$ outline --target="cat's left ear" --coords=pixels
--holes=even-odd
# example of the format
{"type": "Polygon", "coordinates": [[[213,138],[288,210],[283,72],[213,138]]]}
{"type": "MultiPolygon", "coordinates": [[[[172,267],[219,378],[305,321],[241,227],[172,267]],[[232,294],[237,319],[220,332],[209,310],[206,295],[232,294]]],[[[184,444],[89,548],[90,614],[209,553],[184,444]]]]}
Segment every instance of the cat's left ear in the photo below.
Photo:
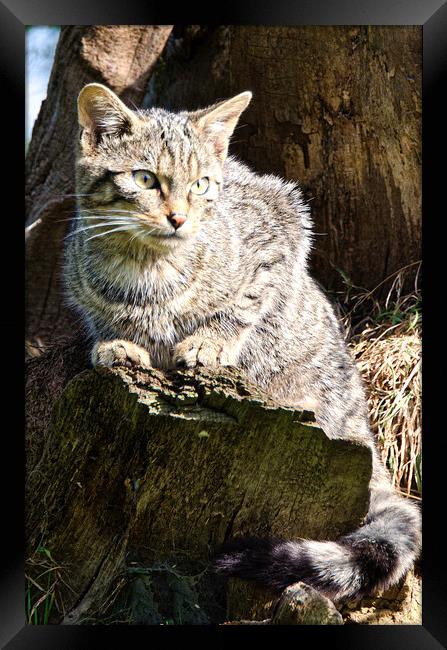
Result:
{"type": "Polygon", "coordinates": [[[193,122],[207,138],[213,143],[216,155],[224,162],[227,153],[229,140],[241,114],[245,110],[252,98],[252,93],[247,91],[237,95],[231,99],[223,101],[208,108],[190,113],[190,117],[193,122]]]}

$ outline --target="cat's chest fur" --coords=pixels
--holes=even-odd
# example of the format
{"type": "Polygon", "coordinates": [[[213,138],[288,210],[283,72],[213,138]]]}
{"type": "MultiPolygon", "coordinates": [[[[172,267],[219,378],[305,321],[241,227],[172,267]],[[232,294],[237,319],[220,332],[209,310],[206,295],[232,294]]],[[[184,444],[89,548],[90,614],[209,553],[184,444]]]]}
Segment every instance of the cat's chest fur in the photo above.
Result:
{"type": "Polygon", "coordinates": [[[116,336],[127,338],[150,350],[165,348],[171,349],[173,345],[193,331],[210,308],[206,293],[198,291],[198,272],[187,267],[183,268],[173,260],[163,259],[154,263],[150,261],[138,262],[124,258],[118,261],[115,257],[114,261],[103,260],[100,271],[96,273],[96,287],[102,291],[104,321],[111,323],[116,336]],[[110,316],[113,312],[112,324],[110,316]]]}

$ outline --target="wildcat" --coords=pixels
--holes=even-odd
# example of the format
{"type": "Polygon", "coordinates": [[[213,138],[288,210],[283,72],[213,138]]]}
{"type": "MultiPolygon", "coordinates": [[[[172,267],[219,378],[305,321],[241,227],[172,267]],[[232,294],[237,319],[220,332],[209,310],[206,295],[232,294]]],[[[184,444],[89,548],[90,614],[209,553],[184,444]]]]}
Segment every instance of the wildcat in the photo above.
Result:
{"type": "Polygon", "coordinates": [[[91,83],[83,88],[78,99],[80,137],[76,168],[78,210],[65,243],[65,281],[70,302],[82,315],[92,341],[92,363],[102,365],[137,365],[163,368],[230,365],[237,366],[281,404],[314,410],[317,421],[329,437],[356,440],[370,447],[373,459],[369,510],[363,527],[335,541],[235,539],[215,559],[216,572],[256,581],[278,592],[297,580],[305,581],[336,601],[355,599],[396,583],[412,565],[420,549],[420,516],[417,507],[395,494],[375,447],[369,426],[366,401],[359,375],[347,351],[341,327],[329,302],[308,272],[307,261],[311,245],[310,215],[297,185],[271,175],[258,175],[228,154],[228,142],[240,116],[252,97],[248,91],[200,111],[173,113],[157,108],[133,112],[107,87],[91,83]]]}

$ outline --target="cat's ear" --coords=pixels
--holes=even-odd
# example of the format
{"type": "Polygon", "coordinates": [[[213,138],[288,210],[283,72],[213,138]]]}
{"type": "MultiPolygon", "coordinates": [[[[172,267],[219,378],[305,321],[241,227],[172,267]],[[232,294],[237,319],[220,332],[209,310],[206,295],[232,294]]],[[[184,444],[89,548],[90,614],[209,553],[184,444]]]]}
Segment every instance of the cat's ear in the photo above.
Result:
{"type": "MultiPolygon", "coordinates": [[[[125,105],[112,91],[102,84],[92,83],[85,86],[81,91],[78,98],[78,116],[79,124],[90,145],[97,144],[103,135],[113,135],[118,136],[131,131],[132,126],[136,119],[134,113],[129,109],[125,105]]],[[[81,141],[86,139],[83,137],[81,141]]]]}
{"type": "Polygon", "coordinates": [[[252,93],[247,91],[237,95],[231,99],[223,101],[208,108],[190,113],[191,119],[204,135],[213,143],[216,155],[223,161],[226,157],[230,138],[241,114],[247,107],[252,97],[252,93]]]}

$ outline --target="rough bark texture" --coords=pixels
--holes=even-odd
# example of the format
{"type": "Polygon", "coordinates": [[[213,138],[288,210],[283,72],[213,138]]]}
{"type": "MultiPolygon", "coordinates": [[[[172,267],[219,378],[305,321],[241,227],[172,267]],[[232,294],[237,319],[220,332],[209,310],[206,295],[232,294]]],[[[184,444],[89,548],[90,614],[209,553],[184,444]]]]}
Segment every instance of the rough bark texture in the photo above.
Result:
{"type": "MultiPolygon", "coordinates": [[[[38,543],[49,549],[56,562],[65,567],[65,579],[71,588],[64,593],[65,623],[92,621],[110,614],[110,595],[115,589],[114,613],[131,622],[221,622],[228,619],[263,619],[261,611],[271,611],[272,595],[233,580],[226,596],[222,581],[206,570],[212,553],[227,537],[244,533],[333,539],[359,525],[367,507],[371,459],[367,448],[343,441],[330,441],[312,420],[312,414],[277,407],[252,386],[246,385],[236,371],[224,371],[218,375],[206,370],[170,373],[97,369],[82,372],[67,383],[52,411],[40,454],[33,454],[32,466],[28,468],[27,535],[30,555],[38,543]]],[[[30,382],[28,413],[32,413],[39,383],[30,382]]],[[[36,373],[42,359],[37,359],[29,374],[36,373]]]]}
{"type": "MultiPolygon", "coordinates": [[[[343,281],[338,268],[356,285],[372,289],[400,268],[419,261],[421,253],[421,28],[417,26],[295,26],[235,26],[210,29],[192,26],[175,30],[162,62],[152,78],[146,102],[167,105],[173,108],[193,108],[248,89],[255,93],[252,103],[244,114],[234,137],[233,151],[259,171],[273,173],[299,182],[311,204],[316,234],[313,264],[316,277],[327,287],[340,287],[343,281]]],[[[384,283],[383,292],[390,286],[384,283]]]]}
{"type": "Polygon", "coordinates": [[[29,231],[26,244],[26,334],[29,339],[41,339],[44,344],[70,331],[73,326],[73,317],[63,306],[60,277],[62,240],[74,208],[74,148],[77,138],[76,98],[83,84],[94,82],[105,83],[132,105],[140,105],[146,89],[148,78],[159,55],[163,49],[172,26],[144,26],[67,26],[62,28],[48,89],[48,95],[42,106],[34,127],[26,162],[26,226],[36,225],[29,231]]]}

